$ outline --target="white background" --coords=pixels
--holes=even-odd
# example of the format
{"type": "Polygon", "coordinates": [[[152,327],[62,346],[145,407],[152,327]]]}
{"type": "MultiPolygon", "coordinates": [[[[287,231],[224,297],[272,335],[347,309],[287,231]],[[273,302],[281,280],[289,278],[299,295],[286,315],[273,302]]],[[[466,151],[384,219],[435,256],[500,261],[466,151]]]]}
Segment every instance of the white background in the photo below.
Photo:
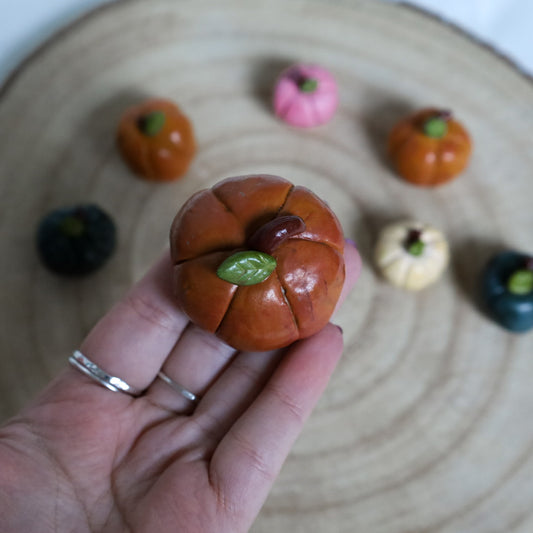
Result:
{"type": "MultiPolygon", "coordinates": [[[[533,0],[411,0],[411,3],[427,9],[461,26],[479,38],[489,43],[511,58],[524,69],[533,75],[533,0]]],[[[0,84],[18,63],[55,31],[94,7],[115,0],[0,0],[0,84]]]]}

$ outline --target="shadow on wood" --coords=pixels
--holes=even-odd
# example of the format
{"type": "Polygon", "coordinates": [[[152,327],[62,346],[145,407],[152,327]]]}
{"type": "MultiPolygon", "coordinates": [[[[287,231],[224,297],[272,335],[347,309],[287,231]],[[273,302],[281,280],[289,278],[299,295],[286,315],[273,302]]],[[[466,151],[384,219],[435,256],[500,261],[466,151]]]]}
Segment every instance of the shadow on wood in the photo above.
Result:
{"type": "Polygon", "coordinates": [[[115,94],[94,108],[90,114],[85,119],[82,130],[80,133],[80,140],[85,139],[86,143],[85,149],[90,149],[98,158],[109,149],[110,144],[114,144],[117,129],[120,118],[127,109],[141,103],[146,100],[157,96],[145,94],[140,91],[132,90],[125,90],[115,94]]]}
{"type": "Polygon", "coordinates": [[[374,256],[374,248],[380,232],[387,225],[398,221],[413,218],[407,213],[396,209],[392,208],[386,211],[364,211],[355,228],[355,238],[359,252],[364,263],[371,266],[374,273],[378,276],[381,276],[375,265],[374,256]]]}
{"type": "Polygon", "coordinates": [[[255,99],[261,103],[265,110],[273,113],[272,108],[272,95],[276,81],[281,72],[296,62],[294,59],[279,57],[266,58],[258,59],[252,67],[251,76],[251,90],[255,99]]]}
{"type": "Polygon", "coordinates": [[[450,266],[454,280],[464,297],[483,315],[488,316],[483,304],[481,297],[481,278],[484,267],[492,256],[504,250],[505,246],[501,242],[470,239],[465,240],[451,245],[450,256],[451,254],[451,262],[450,266]]]}
{"type": "Polygon", "coordinates": [[[392,165],[387,153],[387,147],[388,137],[391,130],[396,123],[407,115],[415,111],[416,107],[414,103],[398,97],[394,95],[378,94],[369,96],[369,101],[365,107],[362,118],[363,127],[367,135],[371,149],[379,162],[393,173],[397,175],[392,165]]]}

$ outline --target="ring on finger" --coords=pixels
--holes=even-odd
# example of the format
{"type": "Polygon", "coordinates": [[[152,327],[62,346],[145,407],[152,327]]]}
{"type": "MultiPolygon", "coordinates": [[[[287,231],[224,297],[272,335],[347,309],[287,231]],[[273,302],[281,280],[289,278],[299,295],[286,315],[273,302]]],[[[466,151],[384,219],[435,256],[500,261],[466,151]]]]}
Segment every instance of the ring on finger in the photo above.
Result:
{"type": "Polygon", "coordinates": [[[195,404],[199,401],[200,397],[187,389],[172,379],[167,375],[164,372],[160,371],[157,376],[168,385],[180,394],[186,399],[195,404]]]}
{"type": "Polygon", "coordinates": [[[119,377],[113,376],[107,373],[78,350],[76,350],[69,358],[70,364],[101,385],[114,392],[122,392],[135,397],[140,395],[142,391],[138,390],[131,386],[119,377]]]}

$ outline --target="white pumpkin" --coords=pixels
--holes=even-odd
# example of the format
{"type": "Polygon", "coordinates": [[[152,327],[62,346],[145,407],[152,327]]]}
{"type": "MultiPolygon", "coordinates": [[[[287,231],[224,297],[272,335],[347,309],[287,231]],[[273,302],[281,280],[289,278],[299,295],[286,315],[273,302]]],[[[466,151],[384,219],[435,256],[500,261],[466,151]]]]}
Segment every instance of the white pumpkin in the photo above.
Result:
{"type": "Polygon", "coordinates": [[[383,228],[379,236],[375,250],[375,261],[379,270],[387,281],[398,287],[413,291],[420,290],[434,283],[439,279],[449,263],[449,247],[445,237],[441,232],[427,224],[416,221],[401,221],[383,228]]]}

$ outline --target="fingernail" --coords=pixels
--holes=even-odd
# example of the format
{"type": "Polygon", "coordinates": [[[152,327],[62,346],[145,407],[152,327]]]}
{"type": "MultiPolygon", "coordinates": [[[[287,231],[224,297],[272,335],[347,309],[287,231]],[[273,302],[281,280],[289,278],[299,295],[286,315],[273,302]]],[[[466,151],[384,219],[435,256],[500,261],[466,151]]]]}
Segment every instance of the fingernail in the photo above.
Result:
{"type": "Polygon", "coordinates": [[[335,323],[335,327],[340,331],[341,335],[343,334],[343,330],[342,327],[336,324],[335,323]]]}
{"type": "Polygon", "coordinates": [[[349,238],[345,238],[345,242],[349,244],[355,248],[356,249],[358,248],[356,242],[349,238]]]}

